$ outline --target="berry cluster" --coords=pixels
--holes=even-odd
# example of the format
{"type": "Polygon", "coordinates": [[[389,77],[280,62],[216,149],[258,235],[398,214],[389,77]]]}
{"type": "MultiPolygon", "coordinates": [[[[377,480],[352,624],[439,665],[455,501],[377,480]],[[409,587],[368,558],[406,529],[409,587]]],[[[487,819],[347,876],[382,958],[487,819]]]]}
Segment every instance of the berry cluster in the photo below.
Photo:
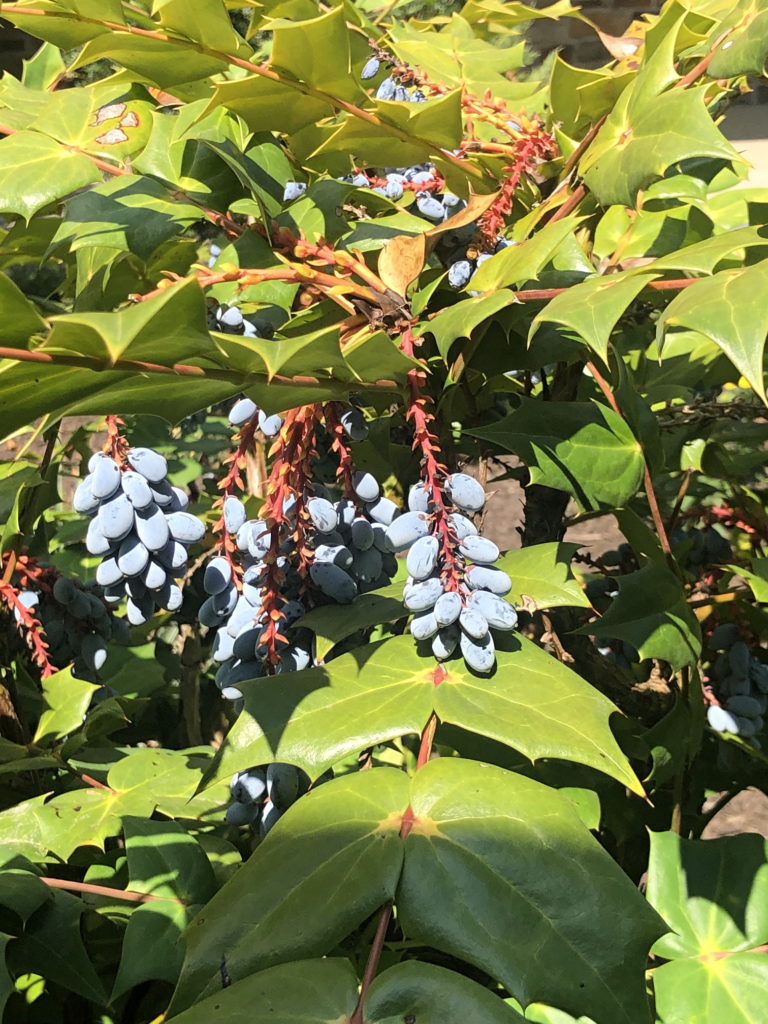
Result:
{"type": "Polygon", "coordinates": [[[733,623],[725,623],[715,629],[709,641],[710,648],[721,652],[710,669],[708,692],[711,702],[707,710],[708,723],[715,731],[743,737],[759,750],[761,746],[756,737],[764,725],[763,716],[768,708],[768,666],[753,657],[746,643],[740,638],[738,627],[733,623]]]}
{"type": "Polygon", "coordinates": [[[310,781],[306,773],[292,765],[276,762],[263,767],[252,768],[235,774],[231,780],[230,789],[234,802],[228,807],[225,820],[228,824],[237,826],[248,825],[263,838],[290,806],[309,789],[310,781]]]}
{"type": "Polygon", "coordinates": [[[51,566],[42,565],[29,556],[20,556],[8,583],[0,585],[0,597],[12,613],[17,626],[31,648],[33,659],[46,675],[71,664],[74,677],[96,682],[107,659],[107,643],[111,640],[120,643],[129,643],[130,635],[125,621],[113,615],[100,596],[98,585],[92,582],[84,585],[61,575],[51,566]]]}
{"type": "Polygon", "coordinates": [[[474,523],[465,513],[472,515],[481,511],[485,503],[485,492],[478,481],[464,473],[454,473],[446,478],[440,491],[421,484],[413,485],[408,496],[408,512],[394,520],[387,530],[387,537],[396,552],[407,552],[406,563],[409,575],[404,588],[404,604],[414,614],[409,630],[417,641],[431,640],[432,653],[440,661],[449,658],[458,646],[467,665],[478,673],[490,673],[495,665],[495,648],[491,629],[512,630],[518,621],[512,606],[502,598],[512,589],[509,575],[492,565],[501,554],[495,543],[480,536],[474,523]]]}
{"type": "MultiPolygon", "coordinates": [[[[378,483],[371,474],[357,471],[345,462],[348,496],[334,500],[330,491],[304,473],[296,473],[294,483],[278,495],[274,495],[264,518],[248,519],[244,502],[231,491],[236,472],[229,477],[222,504],[222,551],[207,564],[203,584],[208,596],[200,611],[200,622],[216,630],[213,658],[219,665],[215,680],[225,697],[236,700],[241,697],[238,683],[267,674],[301,670],[313,664],[312,633],[296,624],[310,607],[326,602],[349,604],[358,594],[387,585],[398,567],[384,532],[398,512],[397,505],[381,495],[378,483]]],[[[336,448],[341,447],[337,434],[360,441],[368,431],[360,410],[327,406],[324,415],[336,448]]],[[[273,472],[278,481],[283,482],[281,453],[292,443],[280,433],[273,472]]],[[[241,432],[241,444],[246,446],[262,415],[257,411],[241,432]]],[[[285,433],[295,430],[291,421],[285,433]]]]}
{"type": "Polygon", "coordinates": [[[108,604],[116,604],[127,597],[127,617],[131,625],[142,625],[150,619],[157,608],[176,611],[182,603],[182,592],[176,581],[186,572],[188,546],[203,539],[205,528],[203,523],[187,511],[189,500],[187,494],[167,481],[167,461],[161,454],[147,447],[128,448],[121,438],[112,438],[111,453],[97,452],[88,462],[89,473],[77,488],[73,502],[76,511],[91,518],[85,542],[90,554],[103,557],[95,575],[108,604]]]}

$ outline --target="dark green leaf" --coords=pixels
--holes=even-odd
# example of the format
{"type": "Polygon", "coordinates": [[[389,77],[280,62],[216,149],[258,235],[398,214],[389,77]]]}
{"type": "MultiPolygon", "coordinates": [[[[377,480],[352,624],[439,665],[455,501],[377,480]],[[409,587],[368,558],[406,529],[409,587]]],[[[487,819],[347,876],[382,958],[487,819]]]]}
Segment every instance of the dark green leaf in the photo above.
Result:
{"type": "Polygon", "coordinates": [[[407,936],[472,962],[499,980],[524,1005],[539,999],[576,1013],[587,1012],[612,1024],[645,1024],[650,1018],[643,985],[648,946],[664,930],[661,922],[625,875],[584,828],[567,801],[545,786],[489,765],[443,758],[430,762],[413,777],[411,804],[415,822],[405,841],[405,860],[397,897],[399,919],[407,936]]]}
{"type": "Polygon", "coordinates": [[[596,621],[580,628],[574,632],[624,640],[637,649],[640,658],[658,658],[668,662],[674,671],[695,662],[701,649],[701,633],[696,617],[687,603],[680,581],[669,569],[658,563],[650,563],[638,571],[618,577],[619,594],[604,615],[596,621]]]}
{"type": "Polygon", "coordinates": [[[589,600],[570,569],[570,563],[579,546],[575,544],[547,543],[511,550],[496,564],[511,576],[512,590],[507,599],[517,605],[523,605],[527,608],[547,609],[557,607],[589,607],[589,600]]]}
{"type": "Polygon", "coordinates": [[[597,403],[558,402],[550,403],[521,398],[519,408],[499,422],[467,432],[520,456],[530,469],[532,482],[563,490],[574,496],[585,509],[596,509],[602,505],[621,506],[637,491],[642,480],[644,463],[640,446],[626,423],[610,409],[597,403]]]}
{"type": "Polygon", "coordinates": [[[403,848],[399,835],[400,823],[408,802],[408,778],[401,772],[385,768],[376,768],[330,781],[298,800],[277,823],[247,862],[201,912],[186,934],[187,954],[181,979],[170,1010],[175,1013],[220,988],[219,963],[223,952],[232,982],[237,982],[253,972],[292,958],[328,953],[350,931],[393,895],[402,866],[403,848]]]}

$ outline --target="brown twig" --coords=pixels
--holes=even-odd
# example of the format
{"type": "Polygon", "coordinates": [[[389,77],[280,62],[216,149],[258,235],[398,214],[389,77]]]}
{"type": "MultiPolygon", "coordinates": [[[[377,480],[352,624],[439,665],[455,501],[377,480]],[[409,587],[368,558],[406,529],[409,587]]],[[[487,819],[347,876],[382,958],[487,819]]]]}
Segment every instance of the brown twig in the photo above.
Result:
{"type": "Polygon", "coordinates": [[[69,891],[106,897],[133,903],[145,903],[157,901],[164,901],[171,902],[181,905],[187,905],[188,901],[177,897],[161,896],[129,890],[124,890],[95,884],[42,876],[40,880],[49,887],[69,891]]]}

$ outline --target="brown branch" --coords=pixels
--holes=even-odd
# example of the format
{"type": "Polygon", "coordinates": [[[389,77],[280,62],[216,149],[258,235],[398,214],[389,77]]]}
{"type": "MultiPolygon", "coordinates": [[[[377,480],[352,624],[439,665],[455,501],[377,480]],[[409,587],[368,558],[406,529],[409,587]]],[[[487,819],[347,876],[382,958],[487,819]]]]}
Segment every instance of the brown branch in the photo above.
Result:
{"type": "Polygon", "coordinates": [[[350,1018],[350,1024],[363,1024],[363,1005],[367,992],[375,977],[383,949],[388,925],[392,914],[392,902],[387,902],[382,907],[374,938],[371,947],[361,983],[360,991],[357,1004],[353,1013],[350,1018]]]}
{"type": "MultiPolygon", "coordinates": [[[[270,376],[253,374],[246,376],[239,372],[215,367],[202,367],[178,363],[168,366],[137,360],[119,359],[109,364],[99,358],[75,354],[57,353],[0,346],[0,358],[49,365],[66,365],[96,371],[106,371],[150,373],[204,379],[216,379],[243,387],[262,380],[266,383],[324,389],[334,388],[346,394],[347,386],[338,381],[321,379],[316,377],[299,375],[292,377],[275,374],[270,376]]],[[[400,386],[394,381],[384,379],[370,383],[354,381],[354,390],[371,389],[389,391],[400,391],[400,386]]]]}
{"type": "Polygon", "coordinates": [[[129,890],[123,890],[91,883],[73,881],[65,879],[42,876],[40,880],[50,887],[70,891],[101,896],[134,903],[146,903],[156,901],[166,901],[175,903],[179,905],[187,905],[188,901],[177,897],[161,896],[129,890]]]}

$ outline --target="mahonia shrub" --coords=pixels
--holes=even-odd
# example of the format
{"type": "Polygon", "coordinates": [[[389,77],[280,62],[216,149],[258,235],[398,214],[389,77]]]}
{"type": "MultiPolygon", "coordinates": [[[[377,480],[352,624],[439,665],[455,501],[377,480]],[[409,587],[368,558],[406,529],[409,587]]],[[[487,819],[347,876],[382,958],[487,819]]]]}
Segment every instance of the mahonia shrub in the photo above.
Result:
{"type": "Polygon", "coordinates": [[[3,18],[43,41],[20,75],[0,81],[0,764],[0,1013],[12,1024],[253,1022],[634,1024],[762,1020],[768,979],[767,846],[757,833],[708,839],[710,821],[745,788],[766,788],[768,529],[764,475],[768,192],[749,185],[747,163],[719,129],[731,102],[755,86],[768,58],[768,16],[754,0],[671,0],[604,42],[607,63],[586,71],[553,54],[539,60],[525,33],[533,21],[590,20],[567,0],[544,7],[492,0],[447,4],[271,0],[243,7],[217,0],[23,0],[2,5],[3,18]]]}

